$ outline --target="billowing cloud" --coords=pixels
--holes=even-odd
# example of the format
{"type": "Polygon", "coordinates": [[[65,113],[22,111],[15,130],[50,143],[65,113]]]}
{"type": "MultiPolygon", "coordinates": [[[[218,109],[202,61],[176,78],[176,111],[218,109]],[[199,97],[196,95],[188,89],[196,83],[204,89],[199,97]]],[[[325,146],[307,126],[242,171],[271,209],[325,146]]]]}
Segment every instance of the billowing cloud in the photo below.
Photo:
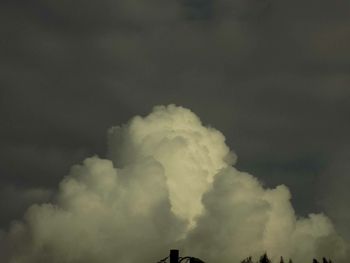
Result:
{"type": "MultiPolygon", "coordinates": [[[[349,47],[350,1],[305,0],[283,1],[261,0],[193,0],[169,1],[111,0],[89,1],[35,0],[29,1],[5,0],[0,2],[0,27],[4,41],[0,43],[1,68],[0,111],[0,193],[1,197],[7,194],[3,186],[26,191],[33,187],[52,189],[69,166],[86,156],[96,153],[103,157],[106,151],[103,137],[106,129],[115,123],[123,123],[136,113],[145,114],[152,105],[174,103],[190,107],[204,120],[225,133],[228,144],[236,150],[240,157],[237,167],[253,172],[271,187],[286,182],[295,195],[292,201],[299,214],[318,209],[314,197],[316,182],[336,150],[349,142],[350,123],[348,119],[350,106],[349,47]]],[[[13,212],[5,207],[0,216],[0,227],[4,227],[15,217],[13,212]]]]}
{"type": "Polygon", "coordinates": [[[295,262],[311,262],[313,257],[318,257],[325,255],[332,258],[336,258],[339,262],[346,257],[347,246],[342,239],[336,233],[330,220],[324,214],[311,214],[306,218],[297,218],[290,202],[291,195],[287,187],[282,184],[274,189],[264,189],[257,179],[250,175],[230,167],[220,172],[216,178],[212,190],[204,195],[203,202],[207,212],[198,219],[198,227],[189,234],[186,244],[189,250],[199,254],[213,262],[218,259],[229,263],[231,258],[237,260],[243,258],[249,253],[256,257],[267,251],[276,261],[280,255],[289,258],[293,258],[295,262]]]}
{"type": "Polygon", "coordinates": [[[121,263],[144,262],[155,262],[167,253],[168,249],[176,246],[209,262],[230,262],[237,261],[249,255],[257,256],[267,250],[274,259],[280,256],[293,257],[297,263],[307,261],[314,257],[327,256],[340,263],[348,260],[348,245],[336,232],[330,220],[324,214],[311,214],[306,218],[297,218],[290,202],[291,195],[287,187],[282,185],[272,189],[265,189],[259,181],[250,174],[238,171],[232,166],[235,162],[235,156],[226,145],[224,136],[213,128],[203,126],[199,118],[188,109],[171,105],[155,107],[152,113],[145,117],[136,116],[128,124],[108,130],[109,159],[103,159],[96,156],[87,159],[80,165],[73,166],[70,173],[61,181],[55,202],[30,206],[23,220],[13,224],[1,242],[6,263],[78,263],[117,262],[121,263]]]}

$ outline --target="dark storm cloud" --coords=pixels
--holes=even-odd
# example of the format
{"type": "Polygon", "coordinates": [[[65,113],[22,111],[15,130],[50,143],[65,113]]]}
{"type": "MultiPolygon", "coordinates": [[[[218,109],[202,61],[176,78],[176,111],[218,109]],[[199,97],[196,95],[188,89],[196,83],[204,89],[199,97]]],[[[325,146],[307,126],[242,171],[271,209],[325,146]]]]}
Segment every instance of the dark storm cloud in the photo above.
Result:
{"type": "MultiPolygon", "coordinates": [[[[318,191],[315,185],[336,150],[349,139],[350,124],[348,118],[350,112],[349,70],[350,20],[348,16],[349,1],[186,0],[166,2],[158,0],[90,1],[38,1],[2,1],[0,15],[0,29],[2,33],[0,54],[1,106],[0,116],[1,134],[1,185],[26,192],[30,187],[53,188],[67,172],[70,165],[94,153],[103,155],[105,151],[104,134],[108,127],[125,122],[130,116],[148,111],[153,105],[174,103],[191,108],[207,123],[211,124],[226,134],[229,143],[239,156],[238,167],[256,172],[267,184],[274,185],[286,182],[291,187],[298,212],[304,213],[320,209],[313,194],[318,191]]],[[[332,175],[330,180],[336,181],[338,175],[332,175]]],[[[9,196],[8,191],[2,190],[2,195],[9,196]]]]}

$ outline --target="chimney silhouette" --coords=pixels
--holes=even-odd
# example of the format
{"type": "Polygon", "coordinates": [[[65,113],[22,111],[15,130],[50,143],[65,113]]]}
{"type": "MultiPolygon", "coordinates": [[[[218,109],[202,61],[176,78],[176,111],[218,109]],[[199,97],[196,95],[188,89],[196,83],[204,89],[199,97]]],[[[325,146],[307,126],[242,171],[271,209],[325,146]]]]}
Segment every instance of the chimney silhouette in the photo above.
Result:
{"type": "Polygon", "coordinates": [[[173,250],[170,250],[170,263],[178,263],[179,261],[179,250],[175,249],[171,249],[173,250]]]}

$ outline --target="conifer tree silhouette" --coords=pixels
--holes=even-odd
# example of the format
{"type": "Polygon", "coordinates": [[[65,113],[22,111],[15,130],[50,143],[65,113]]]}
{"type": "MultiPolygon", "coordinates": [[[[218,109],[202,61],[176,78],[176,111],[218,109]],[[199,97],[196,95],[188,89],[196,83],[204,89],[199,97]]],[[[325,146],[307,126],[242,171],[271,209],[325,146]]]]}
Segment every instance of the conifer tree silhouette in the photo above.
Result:
{"type": "Polygon", "coordinates": [[[289,258],[289,263],[293,263],[291,258],[290,260],[289,258]]]}
{"type": "Polygon", "coordinates": [[[271,261],[268,257],[266,253],[260,257],[259,263],[271,263],[271,261]]]}
{"type": "Polygon", "coordinates": [[[284,263],[284,260],[282,256],[281,255],[280,262],[280,263],[284,263]]]}
{"type": "Polygon", "coordinates": [[[313,263],[320,263],[315,259],[313,259],[313,263]]]}
{"type": "Polygon", "coordinates": [[[253,263],[252,258],[251,256],[247,258],[242,261],[241,263],[253,263]]]}
{"type": "Polygon", "coordinates": [[[323,263],[329,263],[325,257],[323,257],[323,263]]]}

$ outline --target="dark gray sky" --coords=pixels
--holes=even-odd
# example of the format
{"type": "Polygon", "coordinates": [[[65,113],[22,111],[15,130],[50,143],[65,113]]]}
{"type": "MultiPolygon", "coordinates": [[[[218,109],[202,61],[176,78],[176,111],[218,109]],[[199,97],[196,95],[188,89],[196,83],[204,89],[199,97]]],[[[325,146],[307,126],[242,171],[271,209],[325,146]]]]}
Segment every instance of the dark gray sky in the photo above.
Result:
{"type": "Polygon", "coordinates": [[[311,212],[325,211],[335,222],[340,231],[346,231],[350,217],[350,211],[347,207],[350,197],[346,186],[350,185],[349,155],[350,151],[350,2],[346,0],[277,0],[179,0],[175,1],[153,0],[101,0],[97,1],[59,0],[2,0],[0,4],[0,196],[0,228],[6,228],[11,220],[21,217],[26,207],[31,203],[48,200],[71,165],[93,154],[104,156],[106,148],[106,132],[109,127],[123,123],[136,114],[146,114],[154,105],[174,103],[192,109],[204,122],[223,132],[229,145],[238,155],[238,167],[257,176],[269,186],[285,183],[291,189],[296,210],[301,216],[311,212]]]}

